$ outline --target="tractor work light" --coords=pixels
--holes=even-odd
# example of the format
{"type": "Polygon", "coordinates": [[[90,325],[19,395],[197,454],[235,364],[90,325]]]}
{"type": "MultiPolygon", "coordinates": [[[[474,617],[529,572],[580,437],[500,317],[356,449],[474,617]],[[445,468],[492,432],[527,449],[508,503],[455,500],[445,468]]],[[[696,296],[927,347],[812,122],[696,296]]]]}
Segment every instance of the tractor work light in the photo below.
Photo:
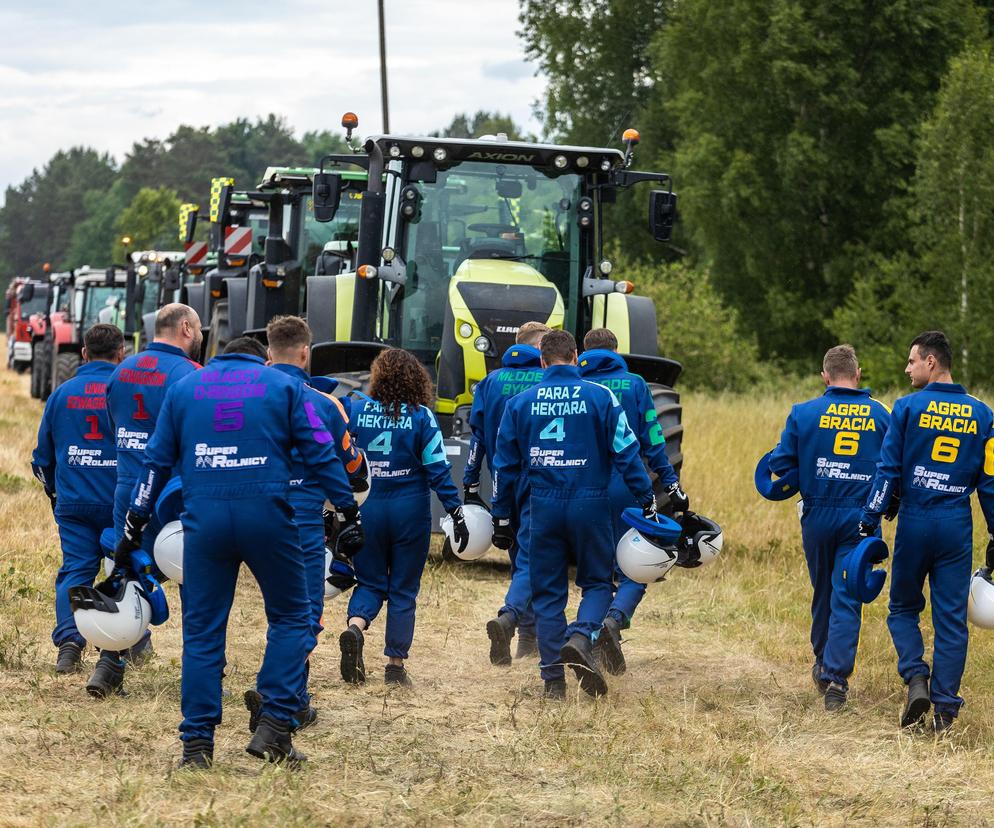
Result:
{"type": "Polygon", "coordinates": [[[440,163],[445,161],[447,158],[447,151],[442,147],[436,147],[433,151],[433,157],[435,161],[440,163]]]}
{"type": "Polygon", "coordinates": [[[606,158],[601,160],[600,169],[605,172],[609,171],[611,167],[610,159],[606,158]]]}
{"type": "Polygon", "coordinates": [[[613,265],[611,261],[607,260],[603,260],[599,266],[600,273],[605,277],[609,276],[613,269],[613,265]]]}
{"type": "Polygon", "coordinates": [[[566,156],[562,155],[556,155],[553,160],[554,165],[556,168],[561,170],[566,168],[568,164],[568,160],[566,156]]]}
{"type": "Polygon", "coordinates": [[[149,271],[148,265],[142,264],[137,268],[137,272],[139,276],[146,276],[149,271]]]}
{"type": "Polygon", "coordinates": [[[423,157],[424,153],[424,148],[416,145],[417,146],[412,147],[411,152],[412,157],[419,159],[423,157]]]}
{"type": "Polygon", "coordinates": [[[580,227],[584,229],[589,229],[593,227],[594,215],[594,206],[592,198],[588,196],[582,196],[577,203],[577,222],[580,227]]]}
{"type": "Polygon", "coordinates": [[[464,322],[459,325],[459,332],[460,336],[468,339],[472,335],[473,329],[469,323],[464,322]]]}
{"type": "Polygon", "coordinates": [[[383,261],[389,264],[393,261],[396,255],[395,250],[391,247],[385,247],[381,252],[381,257],[383,261]]]}
{"type": "Polygon", "coordinates": [[[401,156],[401,149],[399,145],[393,144],[395,145],[391,145],[388,151],[389,155],[393,158],[397,158],[401,156]]]}
{"type": "Polygon", "coordinates": [[[474,340],[474,348],[479,352],[484,353],[490,350],[491,344],[490,340],[485,336],[481,335],[474,340]]]}
{"type": "Polygon", "coordinates": [[[576,166],[581,169],[583,169],[587,167],[589,163],[589,159],[585,156],[579,156],[576,160],[576,166]]]}
{"type": "Polygon", "coordinates": [[[631,294],[634,289],[634,284],[629,281],[619,281],[615,283],[615,292],[623,294],[631,294]]]}
{"type": "Polygon", "coordinates": [[[359,267],[357,273],[360,278],[367,279],[371,279],[377,277],[377,270],[375,266],[366,264],[359,267]]]}
{"type": "Polygon", "coordinates": [[[401,210],[403,216],[408,219],[413,218],[416,212],[416,208],[413,203],[407,202],[409,203],[405,203],[401,210]]]}

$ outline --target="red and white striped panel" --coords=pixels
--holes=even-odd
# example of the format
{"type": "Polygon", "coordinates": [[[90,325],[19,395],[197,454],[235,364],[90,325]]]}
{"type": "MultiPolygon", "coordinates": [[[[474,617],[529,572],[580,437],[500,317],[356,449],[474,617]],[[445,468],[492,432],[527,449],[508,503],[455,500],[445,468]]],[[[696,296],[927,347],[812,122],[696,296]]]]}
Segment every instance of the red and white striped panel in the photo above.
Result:
{"type": "Polygon", "coordinates": [[[202,242],[193,242],[187,245],[185,255],[185,262],[187,266],[200,266],[205,262],[208,250],[208,243],[202,242]]]}
{"type": "Polygon", "coordinates": [[[251,251],[253,236],[251,227],[225,227],[224,254],[231,256],[248,256],[251,251]]]}

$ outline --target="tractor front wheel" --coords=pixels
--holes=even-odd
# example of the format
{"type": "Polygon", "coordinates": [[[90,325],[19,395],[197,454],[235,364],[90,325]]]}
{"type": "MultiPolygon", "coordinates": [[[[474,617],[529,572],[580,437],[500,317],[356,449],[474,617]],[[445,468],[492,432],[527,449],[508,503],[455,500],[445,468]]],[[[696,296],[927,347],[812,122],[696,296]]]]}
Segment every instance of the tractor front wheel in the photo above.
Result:
{"type": "Polygon", "coordinates": [[[56,356],[53,380],[53,390],[69,379],[74,377],[81,361],[80,355],[72,352],[61,353],[56,356]]]}

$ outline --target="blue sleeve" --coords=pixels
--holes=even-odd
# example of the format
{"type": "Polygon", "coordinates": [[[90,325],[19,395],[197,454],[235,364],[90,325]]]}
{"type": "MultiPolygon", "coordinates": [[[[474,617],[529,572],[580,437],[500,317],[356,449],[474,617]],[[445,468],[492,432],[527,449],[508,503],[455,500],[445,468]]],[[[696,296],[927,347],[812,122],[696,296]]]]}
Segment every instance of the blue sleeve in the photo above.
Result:
{"type": "Polygon", "coordinates": [[[668,487],[678,482],[678,476],[671,464],[665,451],[665,439],[662,428],[658,421],[655,405],[648,387],[644,380],[634,374],[636,382],[638,407],[641,416],[638,424],[634,424],[642,454],[646,459],[651,470],[657,474],[663,486],[668,487]]]}
{"type": "Polygon", "coordinates": [[[513,510],[516,483],[524,472],[520,448],[517,440],[515,414],[516,406],[508,404],[502,417],[498,431],[495,455],[493,462],[493,490],[492,513],[495,518],[510,518],[513,510]]]}
{"type": "Polygon", "coordinates": [[[163,488],[168,481],[180,455],[179,436],[173,416],[173,411],[176,387],[174,384],[167,392],[157,419],[155,430],[146,447],[144,467],[133,491],[131,509],[145,517],[149,514],[163,488]]]}
{"type": "Polygon", "coordinates": [[[458,507],[461,503],[457,489],[451,477],[451,465],[446,458],[444,440],[434,415],[428,408],[422,407],[419,409],[420,417],[419,447],[421,451],[421,463],[425,470],[430,487],[434,490],[444,509],[448,512],[458,507]]]}
{"type": "Polygon", "coordinates": [[[652,485],[641,459],[639,442],[631,428],[624,410],[613,393],[609,391],[610,399],[606,420],[608,428],[608,444],[611,450],[614,467],[623,477],[630,491],[640,504],[646,503],[652,499],[653,495],[652,485]]]}
{"type": "Polygon", "coordinates": [[[56,492],[56,464],[55,447],[51,421],[54,415],[54,401],[57,397],[53,396],[48,399],[39,427],[36,447],[32,456],[32,470],[34,475],[42,484],[46,493],[50,495],[56,492]]]}
{"type": "Polygon", "coordinates": [[[340,510],[355,506],[355,502],[345,469],[335,450],[335,439],[320,416],[314,401],[307,399],[304,394],[312,393],[301,383],[296,383],[288,392],[290,396],[290,435],[292,444],[299,452],[304,463],[316,479],[327,499],[340,510]]]}
{"type": "Polygon", "coordinates": [[[483,456],[485,452],[484,436],[485,432],[485,390],[486,384],[485,380],[478,385],[471,409],[469,421],[471,435],[468,459],[464,470],[463,487],[479,484],[483,456]]]}
{"type": "Polygon", "coordinates": [[[787,418],[786,423],[779,442],[773,451],[770,460],[770,470],[780,478],[790,471],[799,467],[798,434],[797,419],[795,415],[796,406],[791,409],[787,418]]]}
{"type": "Polygon", "coordinates": [[[871,491],[863,510],[862,520],[872,526],[878,525],[881,517],[886,511],[890,503],[895,487],[900,478],[902,469],[904,440],[908,407],[896,405],[890,419],[890,423],[882,443],[880,458],[871,491]]]}

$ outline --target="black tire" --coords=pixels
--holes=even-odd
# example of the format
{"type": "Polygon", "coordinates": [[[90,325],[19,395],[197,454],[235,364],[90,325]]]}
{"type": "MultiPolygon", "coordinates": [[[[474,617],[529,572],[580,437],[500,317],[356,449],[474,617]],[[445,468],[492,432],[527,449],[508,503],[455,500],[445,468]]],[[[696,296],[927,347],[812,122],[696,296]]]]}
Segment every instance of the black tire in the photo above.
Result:
{"type": "Polygon", "coordinates": [[[230,340],[229,317],[229,300],[225,298],[219,300],[214,304],[204,357],[205,363],[222,352],[230,340]]]}
{"type": "MultiPolygon", "coordinates": [[[[648,383],[655,407],[658,421],[662,428],[666,443],[666,451],[668,459],[679,476],[681,471],[683,459],[682,446],[682,440],[684,428],[682,424],[682,407],[679,393],[670,387],[654,383],[648,383]]],[[[657,494],[660,490],[656,482],[657,494]]]]}
{"type": "Polygon", "coordinates": [[[52,346],[50,341],[46,340],[41,344],[38,355],[39,385],[40,399],[43,403],[48,399],[51,394],[52,388],[51,382],[52,378],[52,346]]]}
{"type": "Polygon", "coordinates": [[[56,356],[53,380],[53,390],[75,375],[81,361],[80,355],[72,352],[61,353],[56,356]]]}
{"type": "Polygon", "coordinates": [[[41,363],[43,349],[40,343],[35,343],[32,348],[31,374],[30,389],[30,396],[35,399],[41,399],[41,382],[42,372],[41,363]]]}

